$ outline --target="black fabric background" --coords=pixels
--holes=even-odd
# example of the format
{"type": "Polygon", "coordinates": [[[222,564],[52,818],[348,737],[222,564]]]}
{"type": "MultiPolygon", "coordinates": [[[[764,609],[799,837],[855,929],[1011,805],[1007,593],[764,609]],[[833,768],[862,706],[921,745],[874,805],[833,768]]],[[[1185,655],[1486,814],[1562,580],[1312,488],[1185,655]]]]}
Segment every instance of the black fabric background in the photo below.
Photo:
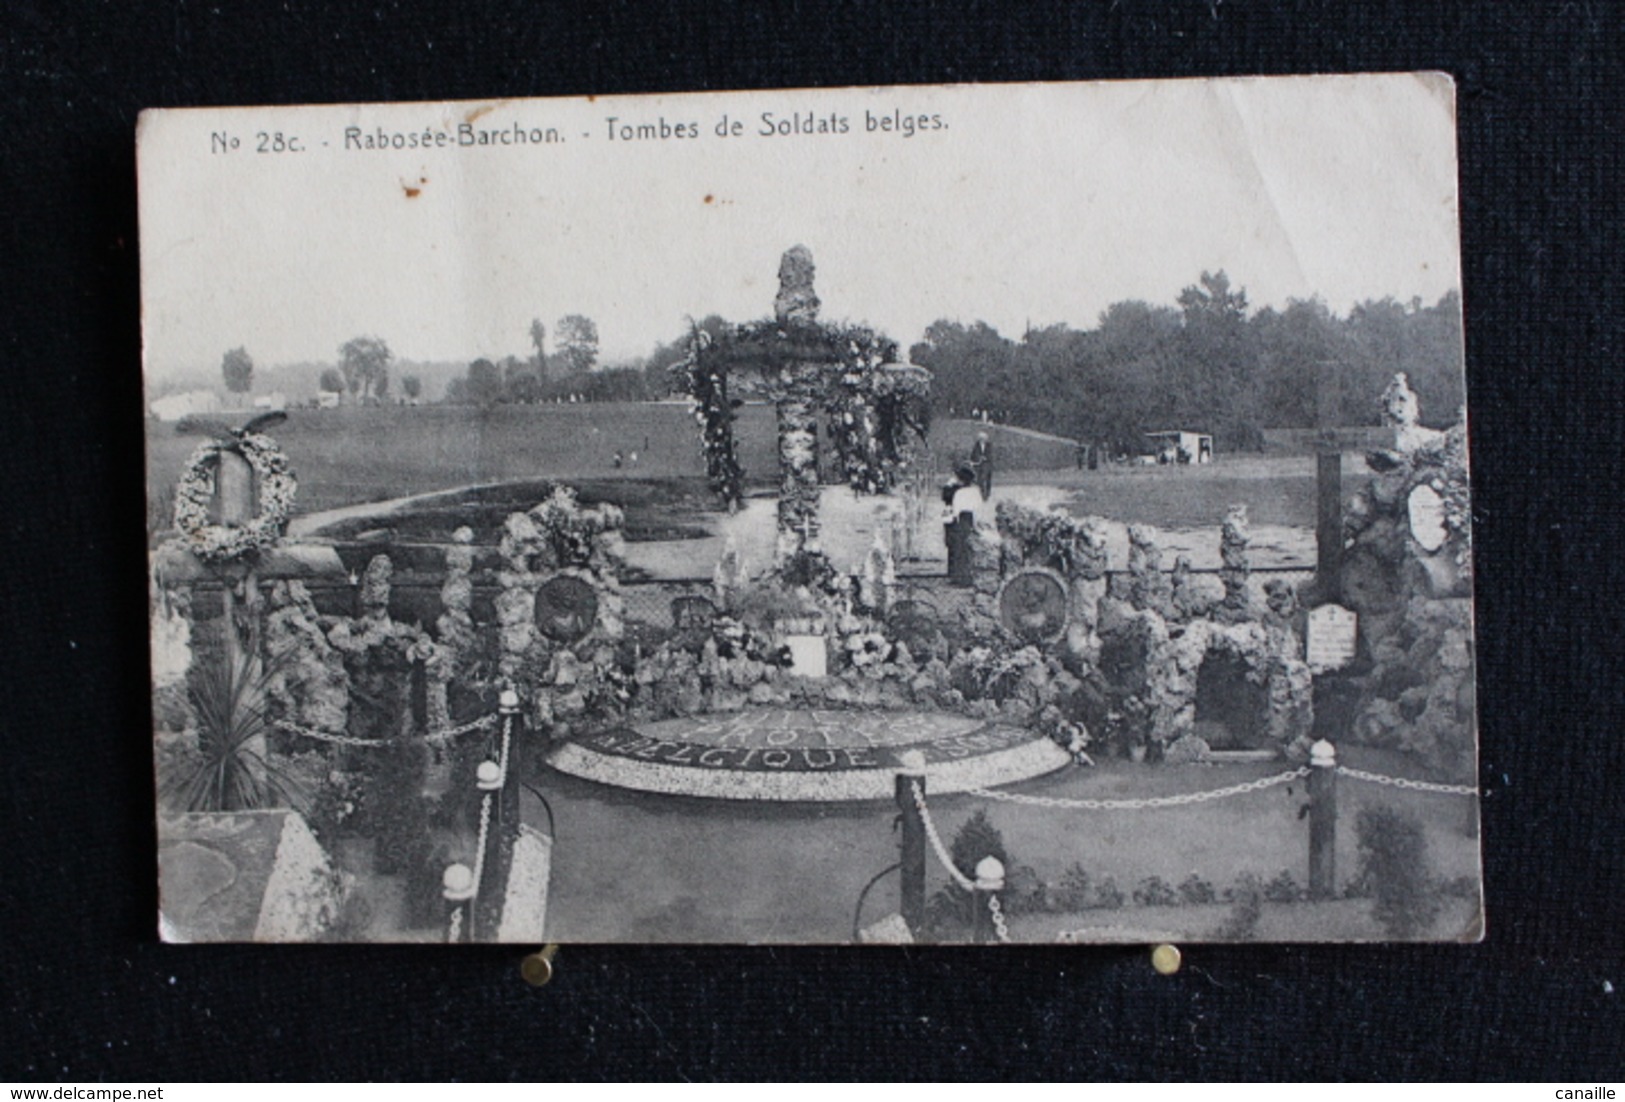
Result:
{"type": "Polygon", "coordinates": [[[4,510],[0,515],[4,831],[0,859],[0,1079],[389,1078],[1515,1078],[1584,1080],[1625,1076],[1625,809],[1619,652],[1621,407],[1621,16],[1608,4],[1139,3],[910,7],[854,3],[701,15],[669,6],[396,5],[13,4],[0,17],[4,510]],[[524,986],[513,949],[168,947],[156,943],[146,672],[134,122],[141,107],[912,83],[1426,69],[1458,79],[1468,361],[1475,473],[1488,941],[1481,946],[1192,948],[1178,977],[1154,976],[1143,951],[1038,947],[1007,950],[566,948],[551,987],[524,986]]]}

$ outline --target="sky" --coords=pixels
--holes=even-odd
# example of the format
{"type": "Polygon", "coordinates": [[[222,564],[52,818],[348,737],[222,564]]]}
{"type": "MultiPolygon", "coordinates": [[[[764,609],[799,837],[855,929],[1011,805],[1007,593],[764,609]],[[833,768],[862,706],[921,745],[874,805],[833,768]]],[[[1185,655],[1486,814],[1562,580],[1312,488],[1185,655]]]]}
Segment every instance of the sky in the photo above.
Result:
{"type": "Polygon", "coordinates": [[[798,242],[813,251],[824,319],[872,324],[908,348],[934,319],[982,320],[1015,337],[1030,324],[1092,327],[1109,304],[1131,298],[1169,304],[1204,271],[1224,269],[1258,307],[1317,295],[1339,314],[1366,298],[1435,299],[1460,285],[1453,88],[1443,75],[1405,75],[817,90],[488,102],[178,110],[145,113],[138,134],[145,361],[150,382],[217,369],[225,350],[244,345],[259,364],[337,360],[341,343],[363,333],[384,338],[399,359],[429,361],[530,354],[529,323],[579,312],[598,323],[602,361],[639,357],[708,313],[742,322],[771,314],[779,255],[798,242]]]}

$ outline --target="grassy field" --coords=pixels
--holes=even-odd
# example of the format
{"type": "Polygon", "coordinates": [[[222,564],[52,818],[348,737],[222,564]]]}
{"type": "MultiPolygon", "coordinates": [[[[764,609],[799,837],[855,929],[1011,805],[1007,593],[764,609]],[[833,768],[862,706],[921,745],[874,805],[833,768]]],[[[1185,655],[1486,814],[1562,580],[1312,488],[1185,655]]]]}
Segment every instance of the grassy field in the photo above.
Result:
{"type": "MultiPolygon", "coordinates": [[[[300,478],[296,514],[488,483],[554,480],[591,485],[596,500],[620,500],[634,508],[650,504],[651,491],[616,482],[658,481],[676,488],[652,497],[669,497],[682,515],[648,517],[646,527],[683,526],[704,489],[697,430],[683,403],[607,403],[578,405],[471,407],[439,406],[296,410],[274,432],[300,478]]],[[[943,421],[933,427],[934,469],[945,472],[953,458],[965,454],[978,431],[988,431],[993,440],[997,483],[1039,482],[1077,489],[1073,511],[1176,528],[1216,525],[1227,503],[1245,502],[1254,523],[1305,526],[1314,523],[1314,460],[1309,457],[1221,457],[1213,466],[1076,470],[1070,445],[1055,438],[964,421],[943,421]]],[[[155,518],[165,514],[176,477],[199,437],[176,434],[173,425],[148,422],[147,461],[155,518]]],[[[772,410],[763,404],[742,407],[738,427],[743,461],[754,486],[765,490],[777,476],[772,410]]]]}
{"type": "MultiPolygon", "coordinates": [[[[498,481],[548,479],[703,478],[697,432],[684,404],[629,403],[625,404],[473,407],[439,406],[291,410],[288,421],[273,430],[301,481],[296,511],[305,514],[353,504],[498,481]],[[617,470],[612,459],[619,450],[624,464],[617,470]]],[[[148,422],[149,485],[160,491],[171,486],[198,438],[176,435],[173,426],[148,422]]],[[[740,435],[746,446],[746,463],[759,472],[773,471],[771,410],[748,406],[742,412],[740,435]]]]}

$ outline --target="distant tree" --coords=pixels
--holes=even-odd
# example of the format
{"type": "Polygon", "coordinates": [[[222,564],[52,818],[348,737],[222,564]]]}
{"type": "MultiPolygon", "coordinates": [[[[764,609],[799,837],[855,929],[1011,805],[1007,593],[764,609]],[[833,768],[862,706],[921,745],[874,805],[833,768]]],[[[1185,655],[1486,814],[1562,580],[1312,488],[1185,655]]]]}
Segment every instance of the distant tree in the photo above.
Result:
{"type": "Polygon", "coordinates": [[[934,408],[950,416],[968,417],[973,409],[1005,409],[1011,398],[1022,393],[1021,388],[1013,384],[1018,360],[1016,343],[1003,336],[990,325],[979,321],[968,327],[957,322],[943,319],[928,326],[923,341],[910,348],[910,362],[932,371],[931,399],[934,408]]]}
{"type": "Polygon", "coordinates": [[[319,378],[318,387],[320,391],[340,394],[344,393],[346,388],[344,380],[339,370],[331,367],[322,370],[319,378]]]}
{"type": "Polygon", "coordinates": [[[222,362],[222,371],[227,390],[233,393],[246,393],[252,389],[253,361],[244,347],[240,346],[225,353],[222,362]]]}
{"type": "Polygon", "coordinates": [[[1220,448],[1260,447],[1259,414],[1251,407],[1258,356],[1247,322],[1247,299],[1244,289],[1233,288],[1225,271],[1201,273],[1199,284],[1186,287],[1178,298],[1184,321],[1176,378],[1178,400],[1174,411],[1179,423],[1166,428],[1203,429],[1215,433],[1220,448]]]}
{"type": "Polygon", "coordinates": [[[422,388],[421,379],[415,375],[407,375],[402,378],[402,389],[407,398],[415,401],[421,396],[422,388]]]}
{"type": "Polygon", "coordinates": [[[559,318],[555,331],[555,342],[559,359],[565,367],[565,374],[583,373],[592,370],[597,360],[599,337],[597,326],[591,319],[581,315],[573,314],[559,318]]]}
{"type": "Polygon", "coordinates": [[[463,405],[468,403],[467,378],[463,376],[457,376],[450,379],[447,383],[443,399],[445,403],[453,405],[463,405]]]}
{"type": "MultiPolygon", "coordinates": [[[[1350,377],[1354,351],[1350,346],[1345,325],[1341,324],[1319,299],[1291,300],[1282,312],[1266,307],[1251,320],[1259,353],[1251,406],[1264,427],[1303,427],[1358,423],[1346,420],[1343,411],[1343,394],[1353,381],[1350,377]]],[[[1377,409],[1369,394],[1381,392],[1366,387],[1365,403],[1373,412],[1377,409]]]]}
{"type": "Polygon", "coordinates": [[[481,358],[472,362],[469,366],[466,378],[466,395],[469,402],[481,405],[492,405],[500,401],[503,395],[503,382],[500,369],[489,359],[481,358]]]}
{"type": "Polygon", "coordinates": [[[389,368],[393,358],[391,351],[383,340],[373,337],[356,337],[341,346],[341,369],[350,392],[360,397],[381,396],[387,392],[389,368]]]}
{"type": "MultiPolygon", "coordinates": [[[[1213,432],[1222,450],[1260,448],[1264,429],[1373,424],[1380,413],[1377,398],[1396,371],[1406,371],[1420,398],[1424,423],[1441,428],[1456,420],[1463,398],[1460,294],[1449,292],[1434,306],[1388,298],[1364,302],[1339,318],[1318,298],[1300,299],[1249,314],[1248,295],[1223,272],[1207,272],[1180,293],[1177,308],[1134,300],[1110,304],[1093,329],[1075,330],[1066,325],[1028,326],[1019,342],[1005,337],[985,322],[936,321],[910,350],[911,362],[932,372],[931,407],[937,416],[966,417],[979,409],[1009,423],[1109,445],[1131,455],[1146,449],[1146,430],[1173,428],[1213,432]]],[[[667,346],[658,346],[645,365],[646,378],[667,354],[667,346]]]]}
{"type": "MultiPolygon", "coordinates": [[[[687,359],[693,331],[686,331],[673,341],[658,343],[647,358],[628,366],[641,368],[645,378],[642,390],[649,397],[659,398],[680,392],[675,383],[673,370],[687,359]]],[[[732,327],[720,315],[710,314],[693,327],[708,334],[713,341],[718,340],[732,327]]]]}
{"type": "Polygon", "coordinates": [[[505,388],[505,397],[508,402],[520,404],[533,404],[540,400],[543,388],[540,378],[529,370],[517,374],[508,381],[505,388]]]}
{"type": "Polygon", "coordinates": [[[545,376],[546,368],[546,355],[545,348],[546,328],[543,322],[538,318],[533,318],[529,328],[529,335],[534,353],[532,359],[536,376],[545,376]]]}
{"type": "Polygon", "coordinates": [[[532,403],[539,399],[541,388],[541,375],[534,361],[510,355],[504,358],[501,365],[503,384],[503,400],[513,403],[532,403]]]}

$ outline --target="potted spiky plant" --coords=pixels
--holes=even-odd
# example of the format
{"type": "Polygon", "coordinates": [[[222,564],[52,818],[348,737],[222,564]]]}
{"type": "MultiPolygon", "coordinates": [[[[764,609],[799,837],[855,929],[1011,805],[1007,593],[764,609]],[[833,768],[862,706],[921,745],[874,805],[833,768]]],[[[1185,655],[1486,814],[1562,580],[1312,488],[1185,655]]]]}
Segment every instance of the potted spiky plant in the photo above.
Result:
{"type": "Polygon", "coordinates": [[[252,810],[291,805],[301,792],[298,783],[267,756],[265,748],[271,725],[265,709],[267,684],[276,672],[277,663],[262,663],[250,653],[233,662],[223,656],[200,667],[189,690],[196,718],[197,756],[163,785],[180,810],[191,812],[216,812],[252,810]]]}

